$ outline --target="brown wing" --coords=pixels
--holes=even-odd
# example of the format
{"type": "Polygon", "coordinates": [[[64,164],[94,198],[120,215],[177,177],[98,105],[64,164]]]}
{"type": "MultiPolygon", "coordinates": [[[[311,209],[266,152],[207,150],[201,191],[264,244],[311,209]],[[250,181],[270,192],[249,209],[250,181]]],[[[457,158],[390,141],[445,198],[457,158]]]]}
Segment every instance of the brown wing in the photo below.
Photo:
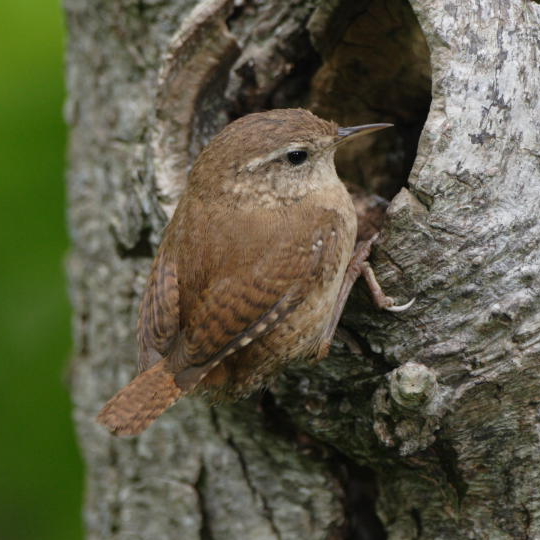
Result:
{"type": "Polygon", "coordinates": [[[178,386],[188,391],[195,387],[214,367],[226,357],[270,331],[303,301],[319,280],[332,278],[337,269],[341,256],[338,249],[338,235],[341,228],[338,213],[328,211],[323,214],[313,232],[305,234],[292,244],[288,242],[274,244],[261,253],[261,258],[253,265],[241,266],[231,275],[210,283],[194,306],[176,349],[168,359],[170,368],[175,374],[175,380],[178,386]]]}
{"type": "Polygon", "coordinates": [[[138,334],[139,344],[139,371],[144,371],[166,356],[171,350],[180,330],[180,318],[179,293],[176,264],[174,260],[174,250],[166,235],[165,240],[158,253],[154,262],[140,309],[138,334]]]}

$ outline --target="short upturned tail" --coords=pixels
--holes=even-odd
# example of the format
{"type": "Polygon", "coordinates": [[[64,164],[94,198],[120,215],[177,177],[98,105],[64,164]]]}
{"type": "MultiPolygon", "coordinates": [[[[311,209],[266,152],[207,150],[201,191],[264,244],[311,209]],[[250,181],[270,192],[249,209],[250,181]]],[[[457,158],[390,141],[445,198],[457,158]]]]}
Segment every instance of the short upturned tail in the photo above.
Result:
{"type": "Polygon", "coordinates": [[[108,401],[97,417],[97,421],[108,428],[113,434],[122,436],[135,435],[139,434],[143,431],[157,418],[177,401],[185,392],[175,384],[174,375],[165,368],[163,359],[149,369],[138,376],[108,401]]]}

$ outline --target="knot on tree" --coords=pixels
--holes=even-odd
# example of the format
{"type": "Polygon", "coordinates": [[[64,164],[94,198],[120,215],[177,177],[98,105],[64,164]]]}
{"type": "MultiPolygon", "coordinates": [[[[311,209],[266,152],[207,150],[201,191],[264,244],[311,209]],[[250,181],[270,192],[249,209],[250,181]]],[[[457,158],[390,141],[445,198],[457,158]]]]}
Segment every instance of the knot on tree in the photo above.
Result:
{"type": "Polygon", "coordinates": [[[425,449],[435,441],[435,432],[440,426],[440,421],[446,410],[447,391],[438,383],[435,371],[421,363],[410,361],[388,373],[385,381],[376,391],[373,398],[374,430],[379,441],[387,447],[397,447],[401,456],[409,455],[415,452],[425,449]]]}

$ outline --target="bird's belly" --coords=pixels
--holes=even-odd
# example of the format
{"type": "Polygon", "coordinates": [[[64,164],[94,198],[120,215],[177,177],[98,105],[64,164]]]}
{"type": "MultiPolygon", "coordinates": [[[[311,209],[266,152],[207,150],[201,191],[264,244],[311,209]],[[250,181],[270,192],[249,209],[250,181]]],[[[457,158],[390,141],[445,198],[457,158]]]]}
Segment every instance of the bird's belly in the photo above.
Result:
{"type": "Polygon", "coordinates": [[[338,201],[326,201],[333,206],[339,208],[346,226],[340,231],[340,258],[337,268],[333,266],[296,309],[273,330],[227,358],[224,362],[210,373],[200,386],[202,391],[214,401],[220,401],[227,398],[238,399],[246,396],[262,386],[269,383],[276,374],[295,359],[311,359],[317,356],[325,332],[332,322],[339,293],[347,267],[353,254],[356,237],[356,214],[350,198],[344,187],[343,193],[338,201]]]}
{"type": "Polygon", "coordinates": [[[323,335],[331,323],[344,275],[352,253],[352,249],[345,249],[339,266],[332,279],[324,282],[310,293],[303,303],[271,332],[253,343],[230,358],[227,380],[229,384],[223,395],[234,398],[244,397],[263,385],[268,384],[277,373],[295,359],[312,359],[317,356],[323,335]]]}
{"type": "Polygon", "coordinates": [[[346,269],[351,256],[352,248],[343,250],[342,259],[332,279],[324,281],[308,295],[304,302],[271,332],[240,350],[211,371],[198,387],[196,393],[205,394],[213,403],[229,399],[239,399],[247,396],[262,386],[268,384],[277,373],[295,359],[311,359],[317,356],[322,337],[332,320],[338,296],[346,269]]]}
{"type": "Polygon", "coordinates": [[[346,269],[350,258],[350,252],[345,256],[333,279],[322,284],[310,293],[304,302],[273,332],[264,339],[272,349],[276,351],[281,359],[287,361],[298,358],[309,358],[317,356],[322,337],[332,320],[338,296],[346,269]]]}

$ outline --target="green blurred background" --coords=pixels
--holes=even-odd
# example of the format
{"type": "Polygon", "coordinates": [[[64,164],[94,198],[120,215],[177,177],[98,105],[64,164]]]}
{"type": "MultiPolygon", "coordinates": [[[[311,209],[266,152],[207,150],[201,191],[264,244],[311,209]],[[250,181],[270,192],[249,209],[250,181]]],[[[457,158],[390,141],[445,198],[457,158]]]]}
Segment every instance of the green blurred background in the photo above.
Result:
{"type": "Polygon", "coordinates": [[[0,333],[0,540],[76,540],[81,538],[82,466],[74,436],[66,377],[70,351],[70,317],[64,266],[68,243],[66,230],[64,161],[66,136],[62,115],[64,95],[63,57],[64,51],[64,30],[60,0],[0,0],[0,333]]]}

